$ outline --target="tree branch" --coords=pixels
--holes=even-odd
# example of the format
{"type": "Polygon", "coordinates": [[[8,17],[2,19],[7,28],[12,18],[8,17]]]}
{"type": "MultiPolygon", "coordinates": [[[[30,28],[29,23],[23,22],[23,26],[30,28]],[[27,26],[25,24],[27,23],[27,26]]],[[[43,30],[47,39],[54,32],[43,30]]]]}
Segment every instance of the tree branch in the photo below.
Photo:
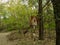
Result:
{"type": "Polygon", "coordinates": [[[46,7],[47,4],[49,4],[50,0],[48,0],[44,6],[43,7],[43,8],[46,7]]]}

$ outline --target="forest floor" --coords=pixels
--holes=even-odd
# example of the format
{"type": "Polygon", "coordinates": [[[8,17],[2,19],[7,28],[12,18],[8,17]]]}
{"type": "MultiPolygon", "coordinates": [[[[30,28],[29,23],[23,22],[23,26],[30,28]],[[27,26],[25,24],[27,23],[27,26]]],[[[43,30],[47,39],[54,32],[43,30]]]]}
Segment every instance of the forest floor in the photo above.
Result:
{"type": "Polygon", "coordinates": [[[29,35],[24,37],[21,33],[21,35],[18,33],[6,32],[1,32],[0,35],[0,45],[55,45],[55,40],[53,39],[46,38],[43,40],[35,40],[35,41],[30,38],[29,37],[28,39],[29,35]],[[12,34],[11,35],[11,33],[12,33],[12,34]],[[19,37],[19,35],[20,35],[20,36],[19,37]]]}
{"type": "Polygon", "coordinates": [[[6,33],[0,33],[0,45],[16,45],[16,41],[14,42],[8,41],[7,36],[8,35],[12,32],[6,32],[8,33],[4,32],[6,33]]]}

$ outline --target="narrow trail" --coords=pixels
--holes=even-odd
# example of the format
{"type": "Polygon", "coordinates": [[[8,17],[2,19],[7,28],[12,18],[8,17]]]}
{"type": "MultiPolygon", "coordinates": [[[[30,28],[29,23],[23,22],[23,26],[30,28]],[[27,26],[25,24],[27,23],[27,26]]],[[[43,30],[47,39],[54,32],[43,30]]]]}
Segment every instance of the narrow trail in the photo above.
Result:
{"type": "Polygon", "coordinates": [[[8,41],[7,35],[11,34],[9,33],[11,32],[6,32],[4,33],[0,33],[0,45],[17,45],[16,42],[17,41],[13,42],[15,41],[10,42],[12,41],[8,41]]]}
{"type": "MultiPolygon", "coordinates": [[[[24,45],[28,44],[29,45],[29,44],[32,45],[33,44],[33,40],[32,43],[30,40],[27,40],[27,41],[30,41],[27,43],[26,41],[26,40],[25,40],[19,42],[19,40],[9,41],[7,37],[7,35],[8,35],[12,32],[5,32],[3,33],[4,32],[0,33],[0,45],[24,45]],[[22,42],[23,42],[23,43],[22,44],[22,42]]],[[[51,40],[46,38],[46,39],[40,42],[39,41],[39,45],[55,45],[55,40],[51,40]]],[[[36,44],[38,43],[37,41],[36,44]]],[[[13,36],[13,38],[14,38],[14,37],[13,36]]]]}

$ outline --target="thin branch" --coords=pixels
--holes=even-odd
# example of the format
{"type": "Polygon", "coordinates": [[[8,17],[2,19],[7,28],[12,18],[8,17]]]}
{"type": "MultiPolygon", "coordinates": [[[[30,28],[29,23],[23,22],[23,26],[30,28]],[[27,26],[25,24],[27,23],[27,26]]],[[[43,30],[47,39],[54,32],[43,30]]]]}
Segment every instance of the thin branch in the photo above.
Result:
{"type": "Polygon", "coordinates": [[[44,6],[43,7],[43,8],[46,7],[47,4],[49,4],[50,0],[48,0],[44,6]]]}

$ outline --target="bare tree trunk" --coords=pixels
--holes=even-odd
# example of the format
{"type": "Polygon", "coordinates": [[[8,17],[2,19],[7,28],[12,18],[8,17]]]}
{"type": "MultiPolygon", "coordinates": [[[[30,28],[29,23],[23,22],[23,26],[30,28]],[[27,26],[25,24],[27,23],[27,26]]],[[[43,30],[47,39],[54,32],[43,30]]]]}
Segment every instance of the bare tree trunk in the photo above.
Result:
{"type": "Polygon", "coordinates": [[[43,40],[43,29],[44,31],[43,25],[43,21],[42,10],[42,0],[39,0],[39,8],[38,12],[39,10],[38,15],[39,23],[38,21],[39,29],[39,40],[43,40]]]}
{"type": "Polygon", "coordinates": [[[60,0],[51,0],[53,4],[54,12],[55,17],[56,29],[56,45],[60,45],[60,0]]]}

